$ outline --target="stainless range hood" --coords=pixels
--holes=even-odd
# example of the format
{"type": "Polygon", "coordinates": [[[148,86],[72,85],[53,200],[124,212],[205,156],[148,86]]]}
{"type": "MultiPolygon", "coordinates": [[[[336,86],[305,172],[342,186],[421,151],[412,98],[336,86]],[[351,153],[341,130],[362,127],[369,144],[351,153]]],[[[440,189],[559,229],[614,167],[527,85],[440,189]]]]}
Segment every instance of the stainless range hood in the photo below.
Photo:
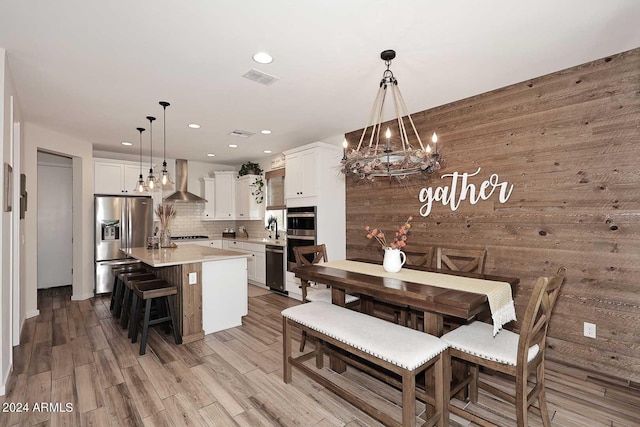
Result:
{"type": "Polygon", "coordinates": [[[175,173],[176,183],[175,181],[177,191],[171,195],[163,199],[163,202],[176,203],[207,203],[205,199],[187,191],[188,173],[188,164],[186,159],[176,159],[176,169],[175,173]]]}

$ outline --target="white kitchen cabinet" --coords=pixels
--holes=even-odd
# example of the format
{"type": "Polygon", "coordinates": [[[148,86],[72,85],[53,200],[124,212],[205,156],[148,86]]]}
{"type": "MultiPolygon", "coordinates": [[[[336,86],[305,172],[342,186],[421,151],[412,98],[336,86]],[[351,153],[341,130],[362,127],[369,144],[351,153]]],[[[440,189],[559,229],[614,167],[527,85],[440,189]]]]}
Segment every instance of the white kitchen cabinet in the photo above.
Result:
{"type": "Polygon", "coordinates": [[[285,184],[285,197],[287,200],[311,197],[317,196],[317,185],[318,181],[317,174],[317,166],[316,153],[314,149],[306,150],[289,154],[285,154],[286,167],[285,184]]]}
{"type": "Polygon", "coordinates": [[[263,248],[263,252],[255,252],[255,282],[266,286],[266,255],[263,248]]]}
{"type": "MultiPolygon", "coordinates": [[[[112,161],[106,161],[96,160],[94,163],[94,194],[111,194],[118,195],[129,194],[134,195],[141,194],[135,191],[135,186],[140,174],[140,168],[139,164],[127,163],[112,161]]],[[[148,192],[142,194],[149,195],[148,192]]]]}
{"type": "Polygon", "coordinates": [[[222,240],[222,249],[234,250],[252,255],[247,259],[247,277],[249,282],[265,286],[266,284],[266,263],[265,246],[264,244],[245,242],[234,240],[222,240]]]}
{"type": "MultiPolygon", "coordinates": [[[[329,260],[342,259],[346,258],[346,247],[345,243],[346,235],[346,199],[344,175],[339,170],[343,153],[342,147],[322,142],[314,142],[284,152],[286,164],[285,189],[287,208],[316,206],[316,241],[326,245],[329,260]],[[301,188],[305,185],[315,189],[310,193],[301,188]],[[312,165],[307,164],[306,160],[316,162],[312,165]],[[304,185],[299,183],[307,181],[304,185]]],[[[301,299],[300,281],[291,273],[287,271],[285,287],[291,298],[301,299]]]]}
{"type": "Polygon", "coordinates": [[[235,172],[231,171],[221,171],[219,172],[215,172],[214,181],[214,220],[235,220],[235,172]]]}
{"type": "Polygon", "coordinates": [[[209,245],[211,248],[222,249],[223,249],[222,242],[222,240],[221,239],[217,239],[215,240],[211,240],[209,241],[209,245]]]}
{"type": "Polygon", "coordinates": [[[263,204],[256,201],[256,196],[252,194],[257,189],[255,184],[258,179],[262,179],[262,177],[258,175],[245,175],[238,178],[236,182],[236,204],[235,209],[236,215],[236,219],[241,220],[249,219],[250,220],[263,219],[263,210],[262,208],[263,204]]]}
{"type": "Polygon", "coordinates": [[[207,201],[204,205],[202,220],[215,220],[215,182],[214,178],[205,177],[201,178],[203,182],[203,196],[207,201]]]}

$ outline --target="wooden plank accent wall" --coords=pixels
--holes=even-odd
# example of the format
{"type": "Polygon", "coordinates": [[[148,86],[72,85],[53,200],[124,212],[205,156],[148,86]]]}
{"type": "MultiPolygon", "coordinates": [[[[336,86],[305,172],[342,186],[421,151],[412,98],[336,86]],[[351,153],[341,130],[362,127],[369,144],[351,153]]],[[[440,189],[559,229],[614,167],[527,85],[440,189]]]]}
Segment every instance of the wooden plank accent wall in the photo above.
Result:
{"type": "Polygon", "coordinates": [[[158,277],[173,285],[177,286],[178,290],[176,308],[179,327],[182,332],[183,343],[187,343],[199,340],[204,338],[204,333],[202,325],[202,263],[198,262],[173,266],[156,268],[154,271],[158,277]],[[189,285],[188,276],[192,272],[197,273],[197,283],[189,285]]]}
{"type": "MultiPolygon", "coordinates": [[[[382,180],[373,182],[346,182],[347,257],[381,260],[383,252],[371,241],[366,239],[363,227],[368,224],[392,233],[411,214],[414,220],[406,249],[415,252],[426,246],[446,246],[487,249],[486,272],[522,278],[516,297],[517,311],[522,314],[537,276],[553,274],[561,266],[567,267],[567,277],[550,324],[547,358],[569,365],[620,379],[631,386],[640,380],[640,48],[411,115],[421,136],[427,142],[434,130],[439,134],[439,149],[445,160],[442,170],[428,181],[413,178],[403,184],[382,180]],[[474,173],[479,166],[483,170],[469,181],[478,185],[494,173],[515,186],[510,199],[502,205],[495,196],[473,206],[464,200],[456,212],[436,202],[429,217],[420,216],[419,189],[450,184],[452,179],[440,179],[441,173],[474,173]],[[597,324],[597,339],[583,338],[584,321],[597,324]]],[[[345,134],[350,146],[355,148],[361,134],[361,130],[345,134]]],[[[390,123],[393,145],[398,146],[397,129],[390,123]]]]}

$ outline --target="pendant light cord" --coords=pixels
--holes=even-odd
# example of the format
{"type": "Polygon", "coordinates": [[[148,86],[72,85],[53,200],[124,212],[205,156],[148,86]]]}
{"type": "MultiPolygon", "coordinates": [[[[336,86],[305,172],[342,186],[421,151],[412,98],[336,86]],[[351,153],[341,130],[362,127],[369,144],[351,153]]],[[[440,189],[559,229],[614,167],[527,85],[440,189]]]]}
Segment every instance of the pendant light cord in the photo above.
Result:
{"type": "Polygon", "coordinates": [[[140,162],[139,167],[140,165],[140,175],[142,178],[142,132],[146,130],[143,128],[136,128],[139,132],[139,146],[140,146],[139,150],[140,154],[139,158],[140,162]]]}
{"type": "Polygon", "coordinates": [[[160,101],[159,103],[163,108],[163,173],[166,173],[166,107],[170,106],[170,103],[165,101],[160,101]]]}
{"type": "Polygon", "coordinates": [[[148,121],[149,119],[150,125],[150,171],[149,169],[150,176],[153,172],[152,153],[153,150],[152,145],[152,123],[156,118],[151,116],[147,116],[148,121]]]}

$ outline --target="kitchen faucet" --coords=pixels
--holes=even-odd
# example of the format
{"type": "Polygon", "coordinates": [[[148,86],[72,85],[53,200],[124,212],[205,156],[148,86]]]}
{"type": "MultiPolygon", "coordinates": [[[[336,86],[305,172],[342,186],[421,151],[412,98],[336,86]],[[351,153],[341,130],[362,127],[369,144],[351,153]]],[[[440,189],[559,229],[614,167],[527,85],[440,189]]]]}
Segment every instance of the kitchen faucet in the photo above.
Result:
{"type": "Polygon", "coordinates": [[[275,239],[278,240],[279,238],[278,227],[278,223],[276,218],[276,220],[272,222],[275,224],[275,239]]]}

